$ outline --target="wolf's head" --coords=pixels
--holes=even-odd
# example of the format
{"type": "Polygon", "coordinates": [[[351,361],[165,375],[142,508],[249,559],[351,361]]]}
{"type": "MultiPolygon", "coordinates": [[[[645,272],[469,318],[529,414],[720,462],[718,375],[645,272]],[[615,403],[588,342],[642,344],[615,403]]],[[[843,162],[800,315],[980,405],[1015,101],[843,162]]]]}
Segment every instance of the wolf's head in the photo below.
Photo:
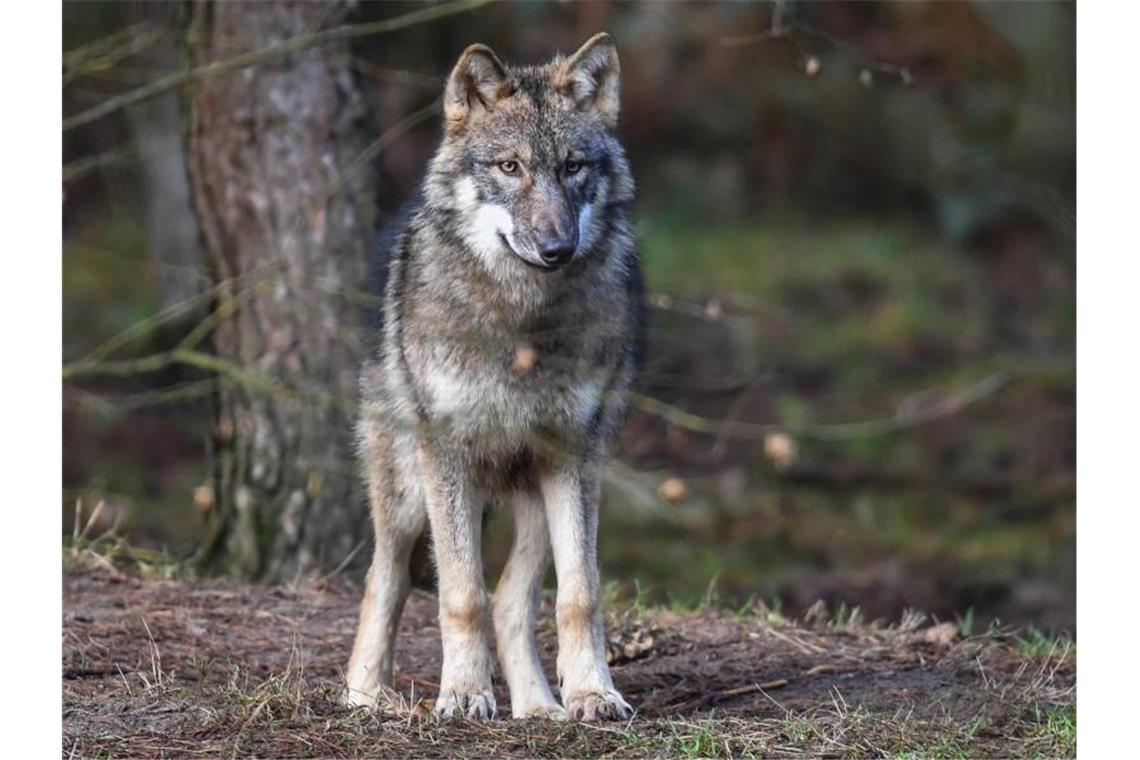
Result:
{"type": "Polygon", "coordinates": [[[428,175],[427,200],[433,206],[453,211],[458,234],[492,273],[504,274],[523,265],[549,272],[590,254],[603,231],[605,207],[633,200],[633,185],[625,157],[615,133],[619,109],[619,64],[616,49],[608,34],[598,33],[569,58],[558,57],[542,67],[506,67],[486,45],[472,45],[462,53],[448,80],[444,93],[445,135],[428,175]]]}

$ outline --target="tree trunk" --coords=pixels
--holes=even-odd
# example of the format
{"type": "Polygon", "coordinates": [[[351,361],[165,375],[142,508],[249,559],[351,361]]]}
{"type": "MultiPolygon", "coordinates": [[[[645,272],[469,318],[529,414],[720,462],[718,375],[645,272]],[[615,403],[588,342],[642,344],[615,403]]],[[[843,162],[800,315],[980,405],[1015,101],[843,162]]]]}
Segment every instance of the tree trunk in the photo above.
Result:
{"type": "MultiPolygon", "coordinates": [[[[264,579],[288,579],[311,570],[338,567],[367,536],[367,516],[357,475],[353,437],[362,323],[358,294],[366,291],[367,253],[374,212],[373,183],[366,166],[349,167],[368,139],[366,107],[349,68],[347,44],[332,43],[295,52],[233,73],[200,80],[192,94],[188,157],[197,213],[207,255],[220,288],[216,307],[223,316],[213,334],[218,386],[214,440],[215,468],[214,533],[201,557],[216,568],[264,579]]],[[[196,67],[341,22],[344,3],[274,2],[199,2],[189,40],[196,67]]]]}

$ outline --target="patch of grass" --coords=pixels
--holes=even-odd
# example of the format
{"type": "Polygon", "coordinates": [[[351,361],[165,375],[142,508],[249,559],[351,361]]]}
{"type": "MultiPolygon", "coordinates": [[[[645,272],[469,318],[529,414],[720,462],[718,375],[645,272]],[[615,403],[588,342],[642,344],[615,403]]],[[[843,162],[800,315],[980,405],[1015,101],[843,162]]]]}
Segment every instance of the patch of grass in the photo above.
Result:
{"type": "Polygon", "coordinates": [[[807,745],[821,734],[814,720],[806,716],[790,716],[783,722],[782,733],[787,736],[788,740],[797,745],[807,745]]]}
{"type": "Polygon", "coordinates": [[[105,503],[101,501],[86,515],[81,508],[82,502],[78,500],[75,512],[73,534],[63,541],[63,569],[93,569],[119,575],[125,572],[135,572],[144,578],[162,580],[195,577],[194,566],[186,560],[173,557],[167,552],[144,549],[133,545],[121,531],[118,518],[107,527],[100,527],[100,519],[105,503]]]}
{"type": "Polygon", "coordinates": [[[1042,723],[1038,714],[1038,736],[1040,740],[1056,751],[1058,755],[1075,756],[1077,719],[1075,707],[1070,706],[1050,710],[1046,715],[1042,723]]]}
{"type": "Polygon", "coordinates": [[[721,750],[725,748],[718,743],[716,733],[708,722],[688,725],[678,723],[672,724],[671,727],[676,734],[676,747],[678,756],[686,758],[704,758],[721,756],[721,750]],[[682,726],[688,730],[682,730],[682,726]]]}
{"type": "Polygon", "coordinates": [[[963,615],[956,616],[956,621],[960,634],[964,637],[969,637],[974,633],[975,619],[974,607],[970,606],[963,615]]]}
{"type": "Polygon", "coordinates": [[[846,630],[856,627],[861,624],[862,620],[861,611],[859,606],[850,607],[844,602],[840,602],[830,623],[832,627],[841,630],[846,630]]]}
{"type": "Polygon", "coordinates": [[[1075,654],[1075,645],[1071,638],[1064,634],[1050,635],[1030,625],[1024,632],[1016,636],[1016,645],[1019,652],[1027,657],[1052,659],[1057,657],[1066,658],[1071,654],[1075,654]]]}

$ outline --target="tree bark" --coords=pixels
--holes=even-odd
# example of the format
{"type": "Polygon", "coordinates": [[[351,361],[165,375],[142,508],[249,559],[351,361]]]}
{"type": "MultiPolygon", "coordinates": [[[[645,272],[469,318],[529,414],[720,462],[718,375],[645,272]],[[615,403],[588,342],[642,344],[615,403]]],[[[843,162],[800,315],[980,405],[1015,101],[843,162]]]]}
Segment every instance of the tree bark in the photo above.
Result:
{"type": "MultiPolygon", "coordinates": [[[[366,145],[368,131],[365,104],[349,67],[347,44],[333,42],[198,83],[191,94],[188,160],[197,214],[207,256],[220,287],[216,307],[223,316],[212,335],[219,368],[214,440],[215,492],[212,535],[200,556],[215,568],[273,581],[340,565],[369,534],[352,443],[362,322],[358,294],[367,290],[367,253],[374,214],[373,181],[365,166],[348,167],[366,145]]],[[[202,65],[343,21],[344,3],[274,2],[198,2],[189,39],[195,65],[202,65]]]]}

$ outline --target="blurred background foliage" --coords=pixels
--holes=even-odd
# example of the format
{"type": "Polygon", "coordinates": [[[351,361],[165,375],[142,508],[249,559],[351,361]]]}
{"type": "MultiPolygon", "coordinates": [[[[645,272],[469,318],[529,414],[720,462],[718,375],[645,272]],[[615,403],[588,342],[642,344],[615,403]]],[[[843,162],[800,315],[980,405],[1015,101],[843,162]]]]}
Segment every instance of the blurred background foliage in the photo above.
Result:
{"type": "MultiPolygon", "coordinates": [[[[755,599],[796,612],[820,599],[860,606],[865,616],[896,616],[908,606],[938,614],[1073,630],[1075,618],[1075,6],[1053,2],[503,3],[354,42],[351,55],[378,134],[437,100],[443,77],[463,46],[481,40],[512,62],[541,61],[605,28],[618,40],[623,78],[622,130],[641,190],[636,210],[652,304],[649,361],[607,488],[600,559],[615,593],[688,603],[711,597],[735,606],[755,599]]],[[[178,88],[64,133],[64,361],[79,359],[127,329],[126,356],[167,349],[197,323],[199,312],[153,326],[155,315],[209,282],[183,177],[184,99],[178,88]]],[[[168,367],[156,373],[64,382],[63,510],[69,532],[78,505],[84,523],[100,502],[91,531],[114,529],[136,544],[188,558],[202,538],[209,496],[210,376],[168,367]]],[[[184,43],[189,18],[184,4],[71,2],[64,5],[64,114],[75,114],[186,66],[184,43]]],[[[375,158],[382,219],[400,207],[439,138],[436,118],[405,131],[375,158]]],[[[509,517],[491,518],[487,564],[497,572],[509,546],[509,517]]],[[[422,7],[405,3],[360,3],[349,20],[364,23],[422,7]]]]}

